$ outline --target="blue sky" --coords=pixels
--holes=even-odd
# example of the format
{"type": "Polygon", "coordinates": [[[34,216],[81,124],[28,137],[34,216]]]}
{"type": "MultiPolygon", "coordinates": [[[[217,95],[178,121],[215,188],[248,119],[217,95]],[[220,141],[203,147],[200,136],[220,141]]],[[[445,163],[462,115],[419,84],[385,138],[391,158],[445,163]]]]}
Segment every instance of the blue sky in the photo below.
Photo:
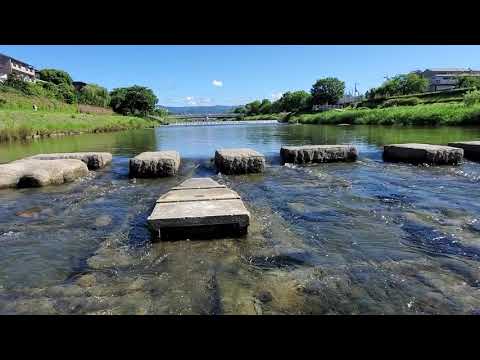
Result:
{"type": "Polygon", "coordinates": [[[75,80],[100,84],[110,89],[137,84],[152,88],[158,97],[160,105],[174,106],[197,105],[236,105],[263,98],[275,99],[283,92],[291,90],[309,90],[316,79],[333,75],[345,81],[347,90],[353,90],[355,82],[359,91],[363,92],[381,83],[385,77],[418,69],[437,67],[463,67],[480,68],[480,46],[432,46],[428,45],[402,46],[395,45],[381,46],[348,45],[330,46],[268,46],[264,45],[248,46],[241,45],[231,46],[152,46],[114,46],[110,45],[76,46],[4,46],[0,45],[0,52],[31,64],[37,68],[57,68],[69,72],[75,80]]]}

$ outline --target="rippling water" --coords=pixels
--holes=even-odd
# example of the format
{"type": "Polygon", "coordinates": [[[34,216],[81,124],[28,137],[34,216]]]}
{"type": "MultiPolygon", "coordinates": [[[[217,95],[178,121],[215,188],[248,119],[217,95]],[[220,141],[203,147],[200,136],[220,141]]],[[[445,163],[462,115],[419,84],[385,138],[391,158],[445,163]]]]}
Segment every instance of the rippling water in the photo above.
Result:
{"type": "Polygon", "coordinates": [[[480,139],[480,128],[407,128],[360,126],[345,127],[306,125],[240,125],[234,126],[169,128],[69,137],[24,143],[0,144],[0,163],[42,152],[109,151],[114,154],[113,164],[75,183],[34,189],[0,190],[0,314],[302,314],[479,313],[480,305],[480,164],[468,161],[459,166],[427,167],[385,163],[381,159],[381,146],[388,143],[407,142],[445,143],[449,141],[480,139]],[[200,241],[151,242],[146,220],[158,196],[186,178],[209,176],[239,192],[253,216],[247,238],[200,241]],[[338,163],[301,166],[280,165],[279,153],[280,145],[355,143],[361,154],[357,163],[338,163]],[[135,180],[128,179],[128,158],[145,150],[177,149],[183,160],[179,175],[175,178],[135,180]],[[251,147],[265,154],[268,165],[264,174],[237,176],[217,175],[211,160],[217,147],[251,147]]]}

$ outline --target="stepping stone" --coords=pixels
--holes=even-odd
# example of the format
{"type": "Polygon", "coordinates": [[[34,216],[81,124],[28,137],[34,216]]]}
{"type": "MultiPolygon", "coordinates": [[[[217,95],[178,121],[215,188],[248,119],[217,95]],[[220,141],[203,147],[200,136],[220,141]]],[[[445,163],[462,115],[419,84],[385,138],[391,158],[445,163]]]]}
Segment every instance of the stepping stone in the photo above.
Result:
{"type": "Polygon", "coordinates": [[[400,162],[406,162],[416,164],[420,164],[424,163],[428,164],[437,165],[458,164],[462,161],[464,152],[463,149],[448,146],[424,144],[412,143],[405,144],[393,144],[384,146],[384,150],[383,157],[385,161],[400,162]]]}
{"type": "Polygon", "coordinates": [[[307,145],[305,146],[283,146],[280,151],[281,158],[284,163],[291,163],[296,164],[311,163],[340,162],[346,162],[355,161],[358,156],[358,152],[355,146],[349,145],[307,145]]]}
{"type": "Polygon", "coordinates": [[[130,177],[160,177],[173,176],[177,174],[180,164],[180,154],[176,151],[160,151],[156,152],[144,152],[129,160],[130,177]]]}
{"type": "Polygon", "coordinates": [[[480,141],[467,141],[463,142],[452,142],[448,143],[448,146],[459,148],[460,148],[464,150],[464,156],[467,158],[474,160],[480,160],[480,141]]]}
{"type": "Polygon", "coordinates": [[[232,148],[230,149],[218,149],[215,153],[215,164],[217,168],[221,173],[229,175],[235,174],[260,173],[264,171],[265,165],[265,159],[264,155],[254,150],[246,148],[232,148]]]}
{"type": "Polygon", "coordinates": [[[236,236],[246,234],[250,219],[250,214],[244,205],[238,193],[208,178],[191,178],[160,197],[157,201],[156,206],[147,220],[152,229],[163,239],[194,237],[203,238],[236,236]]]}
{"type": "Polygon", "coordinates": [[[89,171],[87,165],[80,160],[72,159],[42,160],[30,159],[24,159],[0,165],[0,189],[5,188],[11,188],[36,187],[45,186],[53,184],[61,184],[72,181],[80,177],[88,175],[89,171]]]}
{"type": "Polygon", "coordinates": [[[102,168],[112,162],[112,154],[107,152],[77,152],[75,153],[62,153],[40,154],[36,155],[26,158],[29,159],[45,160],[68,159],[77,159],[83,161],[87,165],[90,170],[94,170],[102,168]]]}

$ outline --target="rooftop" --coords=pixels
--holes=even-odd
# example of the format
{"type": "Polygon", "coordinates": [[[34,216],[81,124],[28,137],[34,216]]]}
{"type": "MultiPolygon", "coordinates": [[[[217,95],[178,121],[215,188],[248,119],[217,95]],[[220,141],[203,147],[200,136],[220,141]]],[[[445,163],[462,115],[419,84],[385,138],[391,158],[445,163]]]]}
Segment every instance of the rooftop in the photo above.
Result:
{"type": "Polygon", "coordinates": [[[12,56],[10,56],[0,53],[0,57],[2,57],[2,56],[10,59],[18,63],[19,63],[24,66],[34,69],[35,68],[31,65],[22,61],[16,59],[11,57],[12,56]]]}
{"type": "Polygon", "coordinates": [[[465,72],[476,71],[478,70],[473,70],[469,68],[430,68],[432,69],[427,69],[424,71],[441,72],[465,72]]]}

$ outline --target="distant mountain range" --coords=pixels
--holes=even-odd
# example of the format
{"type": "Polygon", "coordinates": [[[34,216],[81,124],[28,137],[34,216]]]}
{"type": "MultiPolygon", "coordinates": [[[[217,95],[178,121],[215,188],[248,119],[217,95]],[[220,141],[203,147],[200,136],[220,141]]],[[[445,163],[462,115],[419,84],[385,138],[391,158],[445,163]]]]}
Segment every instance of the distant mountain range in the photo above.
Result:
{"type": "Polygon", "coordinates": [[[167,109],[170,114],[178,114],[182,115],[187,114],[200,114],[198,115],[207,114],[219,114],[232,112],[237,106],[230,106],[216,105],[214,106],[188,106],[178,107],[160,106],[163,108],[167,109]]]}

